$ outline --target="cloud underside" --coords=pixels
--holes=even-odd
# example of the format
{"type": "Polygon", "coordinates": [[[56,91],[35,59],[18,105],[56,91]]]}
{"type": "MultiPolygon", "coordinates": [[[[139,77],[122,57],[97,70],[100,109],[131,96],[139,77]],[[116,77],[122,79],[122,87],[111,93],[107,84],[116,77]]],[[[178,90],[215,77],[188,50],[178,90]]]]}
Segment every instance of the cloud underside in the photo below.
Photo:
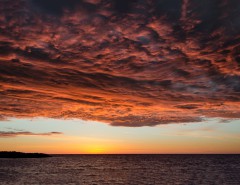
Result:
{"type": "Polygon", "coordinates": [[[198,122],[206,118],[215,118],[240,119],[240,15],[240,0],[197,1],[163,0],[130,1],[108,0],[62,0],[56,1],[20,0],[10,1],[0,0],[0,119],[45,117],[50,118],[69,119],[76,118],[104,122],[116,126],[154,126],[160,124],[192,122],[198,122]]]}
{"type": "Polygon", "coordinates": [[[11,137],[24,136],[49,136],[60,135],[64,133],[58,132],[54,132],[40,133],[36,133],[25,131],[16,132],[8,131],[10,132],[6,131],[0,131],[0,138],[7,138],[11,137]]]}

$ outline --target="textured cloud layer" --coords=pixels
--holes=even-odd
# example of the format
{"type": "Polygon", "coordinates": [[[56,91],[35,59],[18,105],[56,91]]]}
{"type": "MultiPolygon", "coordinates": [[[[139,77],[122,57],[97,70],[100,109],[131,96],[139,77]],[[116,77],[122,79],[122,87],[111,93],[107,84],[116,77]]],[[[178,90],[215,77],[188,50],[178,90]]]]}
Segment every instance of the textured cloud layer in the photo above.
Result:
{"type": "Polygon", "coordinates": [[[170,123],[197,122],[206,118],[240,118],[240,0],[145,0],[135,0],[131,1],[123,0],[20,0],[11,1],[0,0],[0,119],[5,119],[10,117],[21,118],[45,117],[56,118],[77,118],[88,120],[102,121],[117,126],[151,126],[170,123]]]}

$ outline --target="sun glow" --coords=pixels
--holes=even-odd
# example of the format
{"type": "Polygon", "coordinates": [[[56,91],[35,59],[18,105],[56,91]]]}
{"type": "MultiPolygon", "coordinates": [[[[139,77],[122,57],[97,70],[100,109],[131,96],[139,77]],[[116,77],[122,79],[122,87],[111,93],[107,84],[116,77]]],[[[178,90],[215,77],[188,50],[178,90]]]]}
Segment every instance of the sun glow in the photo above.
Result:
{"type": "Polygon", "coordinates": [[[84,151],[86,152],[84,153],[93,154],[102,154],[107,152],[108,150],[105,146],[101,145],[90,145],[86,147],[84,151]]]}

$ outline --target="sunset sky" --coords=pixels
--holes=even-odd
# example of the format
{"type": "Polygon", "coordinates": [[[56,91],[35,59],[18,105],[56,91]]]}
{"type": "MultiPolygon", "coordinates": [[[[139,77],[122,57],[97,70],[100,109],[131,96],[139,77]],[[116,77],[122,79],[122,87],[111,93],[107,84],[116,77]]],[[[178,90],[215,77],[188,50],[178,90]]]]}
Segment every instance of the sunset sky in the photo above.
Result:
{"type": "Polygon", "coordinates": [[[0,0],[0,150],[13,150],[27,152],[66,153],[240,153],[240,0],[232,0],[96,0],[0,0]]]}

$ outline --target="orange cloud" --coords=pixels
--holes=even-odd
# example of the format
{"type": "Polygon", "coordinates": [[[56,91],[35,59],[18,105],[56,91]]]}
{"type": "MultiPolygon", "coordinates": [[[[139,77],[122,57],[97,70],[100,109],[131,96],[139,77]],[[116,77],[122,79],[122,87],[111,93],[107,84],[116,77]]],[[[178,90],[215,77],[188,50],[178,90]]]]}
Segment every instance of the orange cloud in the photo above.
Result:
{"type": "Polygon", "coordinates": [[[75,118],[105,122],[117,126],[152,126],[160,124],[190,122],[198,122],[210,117],[229,118],[240,119],[240,114],[240,51],[240,33],[239,18],[234,15],[240,13],[235,7],[240,5],[239,1],[222,1],[218,3],[206,0],[197,2],[175,0],[173,4],[166,1],[100,1],[96,0],[80,1],[54,1],[18,0],[13,2],[0,1],[0,24],[0,119],[6,119],[11,117],[20,118],[45,117],[70,119],[75,118]]]}

